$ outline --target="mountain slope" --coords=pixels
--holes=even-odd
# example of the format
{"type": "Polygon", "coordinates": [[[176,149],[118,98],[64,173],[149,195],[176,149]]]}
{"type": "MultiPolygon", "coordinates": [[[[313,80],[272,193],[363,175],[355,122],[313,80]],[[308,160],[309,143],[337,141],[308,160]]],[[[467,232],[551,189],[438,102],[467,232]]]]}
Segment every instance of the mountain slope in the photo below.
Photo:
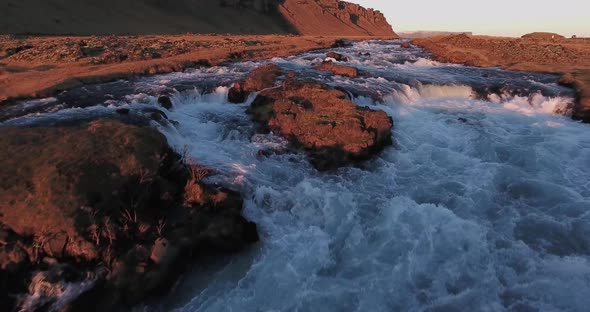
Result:
{"type": "Polygon", "coordinates": [[[242,1],[238,0],[69,0],[1,0],[0,5],[0,33],[8,34],[101,35],[115,34],[119,35],[130,34],[136,35],[151,34],[208,33],[256,34],[285,34],[293,31],[276,11],[276,5],[270,6],[271,0],[242,1]]]}
{"type": "Polygon", "coordinates": [[[335,0],[101,0],[2,0],[0,4],[0,34],[75,35],[126,35],[197,33],[268,34],[298,33],[303,35],[374,36],[396,36],[391,27],[380,12],[364,8],[359,5],[335,0]]]}

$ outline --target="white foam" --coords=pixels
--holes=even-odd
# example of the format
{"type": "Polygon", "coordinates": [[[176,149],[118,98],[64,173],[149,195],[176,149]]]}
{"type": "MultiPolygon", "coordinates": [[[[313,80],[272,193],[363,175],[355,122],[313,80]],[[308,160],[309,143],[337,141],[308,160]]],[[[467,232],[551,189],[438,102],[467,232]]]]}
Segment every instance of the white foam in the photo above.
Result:
{"type": "Polygon", "coordinates": [[[412,66],[423,67],[427,67],[440,66],[441,64],[440,62],[434,61],[430,59],[423,58],[419,58],[414,62],[406,62],[405,65],[412,66]]]}

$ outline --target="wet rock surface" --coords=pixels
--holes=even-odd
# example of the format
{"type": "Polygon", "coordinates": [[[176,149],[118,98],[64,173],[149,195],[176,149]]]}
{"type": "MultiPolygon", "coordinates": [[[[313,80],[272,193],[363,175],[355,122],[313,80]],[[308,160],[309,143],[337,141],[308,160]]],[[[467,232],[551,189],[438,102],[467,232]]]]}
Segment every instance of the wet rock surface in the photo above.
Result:
{"type": "Polygon", "coordinates": [[[268,88],[273,87],[277,78],[281,74],[281,70],[276,64],[267,64],[252,70],[244,81],[235,83],[229,91],[228,96],[228,101],[231,103],[241,103],[245,101],[250,93],[268,88]]]}
{"type": "Polygon", "coordinates": [[[373,155],[392,143],[391,135],[392,121],[385,112],[359,107],[349,100],[346,93],[319,82],[294,78],[289,78],[281,88],[262,91],[251,105],[250,110],[254,120],[262,123],[269,129],[289,139],[291,143],[307,150],[315,167],[320,170],[327,170],[347,165],[353,162],[369,159],[373,155]]]}
{"type": "Polygon", "coordinates": [[[242,201],[240,193],[202,182],[211,172],[207,169],[187,162],[169,147],[164,136],[149,126],[129,122],[129,115],[121,115],[116,119],[71,122],[62,126],[25,128],[9,127],[0,128],[0,228],[0,311],[11,311],[17,307],[27,310],[108,311],[135,304],[150,296],[166,292],[179,274],[197,258],[221,252],[234,252],[258,240],[256,225],[241,217],[242,201]]]}
{"type": "Polygon", "coordinates": [[[335,60],[335,61],[344,62],[348,62],[349,60],[350,59],[346,56],[339,53],[333,52],[329,52],[325,55],[329,58],[331,58],[335,60]]]}

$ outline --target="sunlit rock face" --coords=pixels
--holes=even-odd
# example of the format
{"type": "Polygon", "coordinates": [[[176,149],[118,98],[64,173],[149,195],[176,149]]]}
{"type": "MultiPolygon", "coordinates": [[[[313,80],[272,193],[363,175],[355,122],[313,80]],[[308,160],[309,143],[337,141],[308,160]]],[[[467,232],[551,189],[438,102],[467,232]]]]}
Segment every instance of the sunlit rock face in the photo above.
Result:
{"type": "Polygon", "coordinates": [[[367,36],[387,36],[393,38],[397,38],[397,34],[393,31],[391,26],[381,12],[372,9],[368,9],[356,4],[334,0],[285,0],[279,7],[279,11],[283,16],[299,33],[307,35],[344,35],[367,36]]]}

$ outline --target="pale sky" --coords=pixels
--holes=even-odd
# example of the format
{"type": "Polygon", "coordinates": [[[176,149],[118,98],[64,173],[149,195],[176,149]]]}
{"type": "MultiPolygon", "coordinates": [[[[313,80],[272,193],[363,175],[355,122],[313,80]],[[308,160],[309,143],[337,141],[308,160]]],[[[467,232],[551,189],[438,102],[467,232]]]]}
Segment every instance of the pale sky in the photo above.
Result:
{"type": "Polygon", "coordinates": [[[568,37],[572,35],[590,37],[590,0],[489,0],[485,1],[469,0],[345,0],[382,11],[395,31],[433,30],[448,31],[469,31],[479,34],[507,36],[518,36],[535,31],[546,31],[559,33],[568,37]]]}

